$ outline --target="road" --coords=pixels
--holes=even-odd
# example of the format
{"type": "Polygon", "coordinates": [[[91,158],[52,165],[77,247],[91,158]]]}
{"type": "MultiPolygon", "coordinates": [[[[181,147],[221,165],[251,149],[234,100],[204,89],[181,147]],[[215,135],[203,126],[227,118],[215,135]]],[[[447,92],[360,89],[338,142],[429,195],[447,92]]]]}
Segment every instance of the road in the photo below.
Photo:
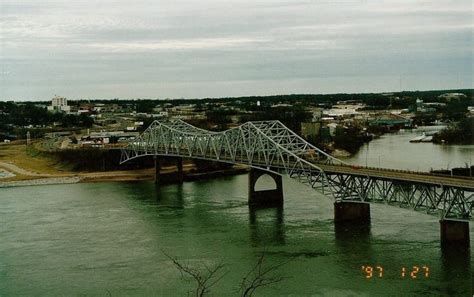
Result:
{"type": "Polygon", "coordinates": [[[364,176],[369,176],[384,179],[384,178],[404,181],[438,185],[459,187],[469,191],[474,191],[474,179],[467,177],[453,177],[449,176],[433,175],[429,173],[415,172],[398,170],[364,167],[340,165],[334,165],[318,164],[316,165],[329,174],[333,173],[342,174],[346,174],[364,176]]]}

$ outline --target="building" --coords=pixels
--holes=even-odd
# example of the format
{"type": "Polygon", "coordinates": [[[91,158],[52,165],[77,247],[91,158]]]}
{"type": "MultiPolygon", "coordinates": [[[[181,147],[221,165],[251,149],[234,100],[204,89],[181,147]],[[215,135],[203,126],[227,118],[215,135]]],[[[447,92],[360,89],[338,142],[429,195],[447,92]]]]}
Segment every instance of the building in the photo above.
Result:
{"type": "Polygon", "coordinates": [[[461,93],[444,93],[446,94],[439,95],[438,98],[443,99],[446,101],[459,100],[467,98],[467,96],[465,94],[461,93]]]}
{"type": "Polygon", "coordinates": [[[70,106],[68,106],[66,97],[61,97],[56,95],[56,96],[52,98],[51,103],[51,105],[47,107],[48,111],[55,112],[64,112],[69,113],[71,110],[70,106]]]}
{"type": "Polygon", "coordinates": [[[169,116],[168,112],[166,111],[160,111],[157,113],[153,114],[153,117],[156,118],[165,118],[169,116]]]}
{"type": "Polygon", "coordinates": [[[369,120],[369,124],[370,126],[374,126],[385,127],[388,131],[394,130],[398,130],[402,128],[411,128],[413,123],[411,119],[403,117],[403,116],[395,114],[389,113],[391,114],[385,114],[379,115],[374,119],[369,120]]]}
{"type": "Polygon", "coordinates": [[[130,141],[138,137],[140,133],[135,132],[111,131],[107,132],[92,132],[85,136],[81,137],[79,144],[80,144],[80,147],[102,147],[105,145],[113,144],[130,141]]]}
{"type": "Polygon", "coordinates": [[[100,113],[118,113],[123,112],[123,108],[121,105],[117,104],[113,103],[115,104],[96,104],[93,110],[100,113]]]}
{"type": "Polygon", "coordinates": [[[301,125],[301,135],[306,139],[310,141],[315,141],[319,138],[321,126],[321,122],[302,122],[301,125]]]}

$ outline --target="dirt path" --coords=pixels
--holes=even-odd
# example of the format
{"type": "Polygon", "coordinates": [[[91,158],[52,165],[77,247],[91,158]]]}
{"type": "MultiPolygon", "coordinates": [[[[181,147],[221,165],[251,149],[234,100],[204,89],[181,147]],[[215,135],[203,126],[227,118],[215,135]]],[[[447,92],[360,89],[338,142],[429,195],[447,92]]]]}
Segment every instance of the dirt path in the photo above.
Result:
{"type": "Polygon", "coordinates": [[[2,167],[17,174],[28,176],[43,177],[52,176],[54,175],[49,174],[45,174],[33,172],[26,170],[15,165],[14,164],[0,161],[0,167],[2,167]]]}

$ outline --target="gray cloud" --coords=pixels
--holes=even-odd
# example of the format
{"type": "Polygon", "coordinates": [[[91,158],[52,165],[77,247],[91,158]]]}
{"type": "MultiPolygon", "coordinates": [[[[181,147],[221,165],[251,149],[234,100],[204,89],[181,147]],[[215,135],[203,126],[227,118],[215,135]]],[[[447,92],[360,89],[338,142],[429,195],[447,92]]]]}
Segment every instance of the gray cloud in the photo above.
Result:
{"type": "Polygon", "coordinates": [[[23,99],[48,99],[54,94],[61,94],[71,98],[203,97],[285,93],[362,92],[398,90],[401,75],[403,89],[432,89],[473,87],[473,21],[471,0],[441,1],[403,0],[353,0],[333,1],[313,0],[303,1],[259,0],[147,1],[62,1],[4,0],[0,5],[0,100],[23,99]]]}

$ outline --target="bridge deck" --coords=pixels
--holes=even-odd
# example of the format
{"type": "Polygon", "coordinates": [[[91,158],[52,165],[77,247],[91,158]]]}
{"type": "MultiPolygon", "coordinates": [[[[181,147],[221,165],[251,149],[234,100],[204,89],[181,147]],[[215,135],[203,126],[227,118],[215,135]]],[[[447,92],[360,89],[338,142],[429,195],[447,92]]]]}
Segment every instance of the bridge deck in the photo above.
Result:
{"type": "Polygon", "coordinates": [[[474,179],[467,177],[457,177],[434,175],[427,173],[397,170],[373,168],[369,168],[356,166],[332,165],[326,164],[317,164],[317,166],[324,170],[328,174],[334,173],[339,174],[344,174],[373,177],[383,179],[391,179],[410,182],[448,186],[458,187],[470,191],[474,191],[474,179]]]}

